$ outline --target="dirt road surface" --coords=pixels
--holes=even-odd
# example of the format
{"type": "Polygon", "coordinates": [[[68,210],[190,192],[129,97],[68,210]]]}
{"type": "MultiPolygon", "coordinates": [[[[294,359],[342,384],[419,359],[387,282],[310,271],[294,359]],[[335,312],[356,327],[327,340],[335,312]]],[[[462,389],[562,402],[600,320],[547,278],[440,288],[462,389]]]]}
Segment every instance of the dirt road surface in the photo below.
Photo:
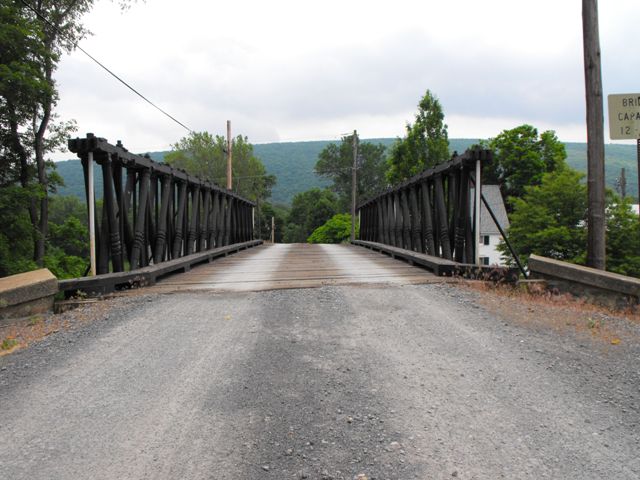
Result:
{"type": "Polygon", "coordinates": [[[479,305],[477,293],[446,284],[415,285],[328,286],[319,288],[237,293],[187,292],[114,299],[94,308],[95,321],[50,336],[24,350],[0,358],[0,479],[370,479],[640,479],[640,347],[627,339],[615,347],[577,335],[533,328],[498,315],[479,305]]]}

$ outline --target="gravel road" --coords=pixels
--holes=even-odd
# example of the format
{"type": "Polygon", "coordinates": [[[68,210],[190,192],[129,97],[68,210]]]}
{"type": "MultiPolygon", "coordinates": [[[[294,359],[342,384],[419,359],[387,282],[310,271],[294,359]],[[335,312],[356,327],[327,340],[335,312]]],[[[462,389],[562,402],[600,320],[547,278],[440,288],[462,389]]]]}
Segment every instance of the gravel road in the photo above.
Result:
{"type": "Polygon", "coordinates": [[[5,479],[369,479],[640,479],[640,346],[628,340],[614,347],[575,335],[530,327],[497,315],[478,305],[477,293],[449,285],[428,285],[335,287],[228,294],[184,293],[114,299],[95,309],[96,321],[52,335],[22,351],[0,358],[0,478],[5,479]]]}

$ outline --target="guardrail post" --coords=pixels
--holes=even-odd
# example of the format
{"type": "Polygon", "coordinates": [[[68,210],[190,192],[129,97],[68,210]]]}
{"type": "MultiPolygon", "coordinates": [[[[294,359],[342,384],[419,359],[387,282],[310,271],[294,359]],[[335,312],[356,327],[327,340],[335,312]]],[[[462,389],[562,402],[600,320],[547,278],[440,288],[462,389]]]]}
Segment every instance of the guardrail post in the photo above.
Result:
{"type": "Polygon", "coordinates": [[[135,237],[130,260],[131,268],[133,270],[137,269],[144,260],[141,258],[146,255],[145,230],[145,224],[147,213],[150,172],[147,168],[141,174],[138,199],[138,211],[136,212],[135,227],[135,237]]]}
{"type": "Polygon", "coordinates": [[[447,208],[445,202],[442,176],[438,174],[435,176],[434,183],[434,192],[436,208],[436,213],[438,221],[438,236],[443,258],[448,259],[452,258],[450,243],[447,208]]]}
{"type": "Polygon", "coordinates": [[[112,162],[110,156],[106,155],[102,160],[103,191],[104,197],[104,202],[106,206],[108,231],[109,235],[109,244],[114,272],[119,272],[123,271],[122,245],[120,239],[120,231],[119,224],[117,220],[116,204],[112,171],[112,162]]]}
{"type": "Polygon", "coordinates": [[[162,177],[160,210],[158,221],[158,226],[155,241],[155,246],[153,258],[155,263],[163,262],[166,243],[167,223],[167,218],[169,210],[169,206],[171,189],[171,178],[167,176],[162,177]]]}

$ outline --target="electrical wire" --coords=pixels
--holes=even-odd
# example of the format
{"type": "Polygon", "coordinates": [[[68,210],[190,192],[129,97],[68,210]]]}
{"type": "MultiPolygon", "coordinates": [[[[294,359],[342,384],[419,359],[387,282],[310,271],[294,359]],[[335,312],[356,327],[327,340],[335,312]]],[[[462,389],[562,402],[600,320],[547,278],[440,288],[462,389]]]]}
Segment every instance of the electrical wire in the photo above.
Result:
{"type": "Polygon", "coordinates": [[[126,87],[145,101],[159,111],[192,134],[192,129],[191,129],[154,103],[108,68],[85,50],[76,42],[68,36],[63,33],[60,29],[30,5],[24,0],[20,0],[22,4],[30,10],[44,22],[52,28],[62,37],[66,38],[79,50],[126,87]]]}

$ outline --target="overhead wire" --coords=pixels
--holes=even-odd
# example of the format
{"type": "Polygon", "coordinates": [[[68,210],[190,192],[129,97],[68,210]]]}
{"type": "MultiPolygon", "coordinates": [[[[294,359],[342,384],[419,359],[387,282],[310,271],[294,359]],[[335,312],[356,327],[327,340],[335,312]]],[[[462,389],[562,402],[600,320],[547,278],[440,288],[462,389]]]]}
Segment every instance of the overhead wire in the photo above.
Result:
{"type": "Polygon", "coordinates": [[[24,0],[20,0],[22,4],[34,13],[35,15],[52,28],[61,36],[67,38],[74,46],[118,81],[142,99],[173,121],[191,133],[194,131],[190,128],[150,100],[98,60],[81,47],[80,48],[79,43],[74,40],[60,30],[57,26],[52,23],[43,15],[35,9],[24,0]]]}

